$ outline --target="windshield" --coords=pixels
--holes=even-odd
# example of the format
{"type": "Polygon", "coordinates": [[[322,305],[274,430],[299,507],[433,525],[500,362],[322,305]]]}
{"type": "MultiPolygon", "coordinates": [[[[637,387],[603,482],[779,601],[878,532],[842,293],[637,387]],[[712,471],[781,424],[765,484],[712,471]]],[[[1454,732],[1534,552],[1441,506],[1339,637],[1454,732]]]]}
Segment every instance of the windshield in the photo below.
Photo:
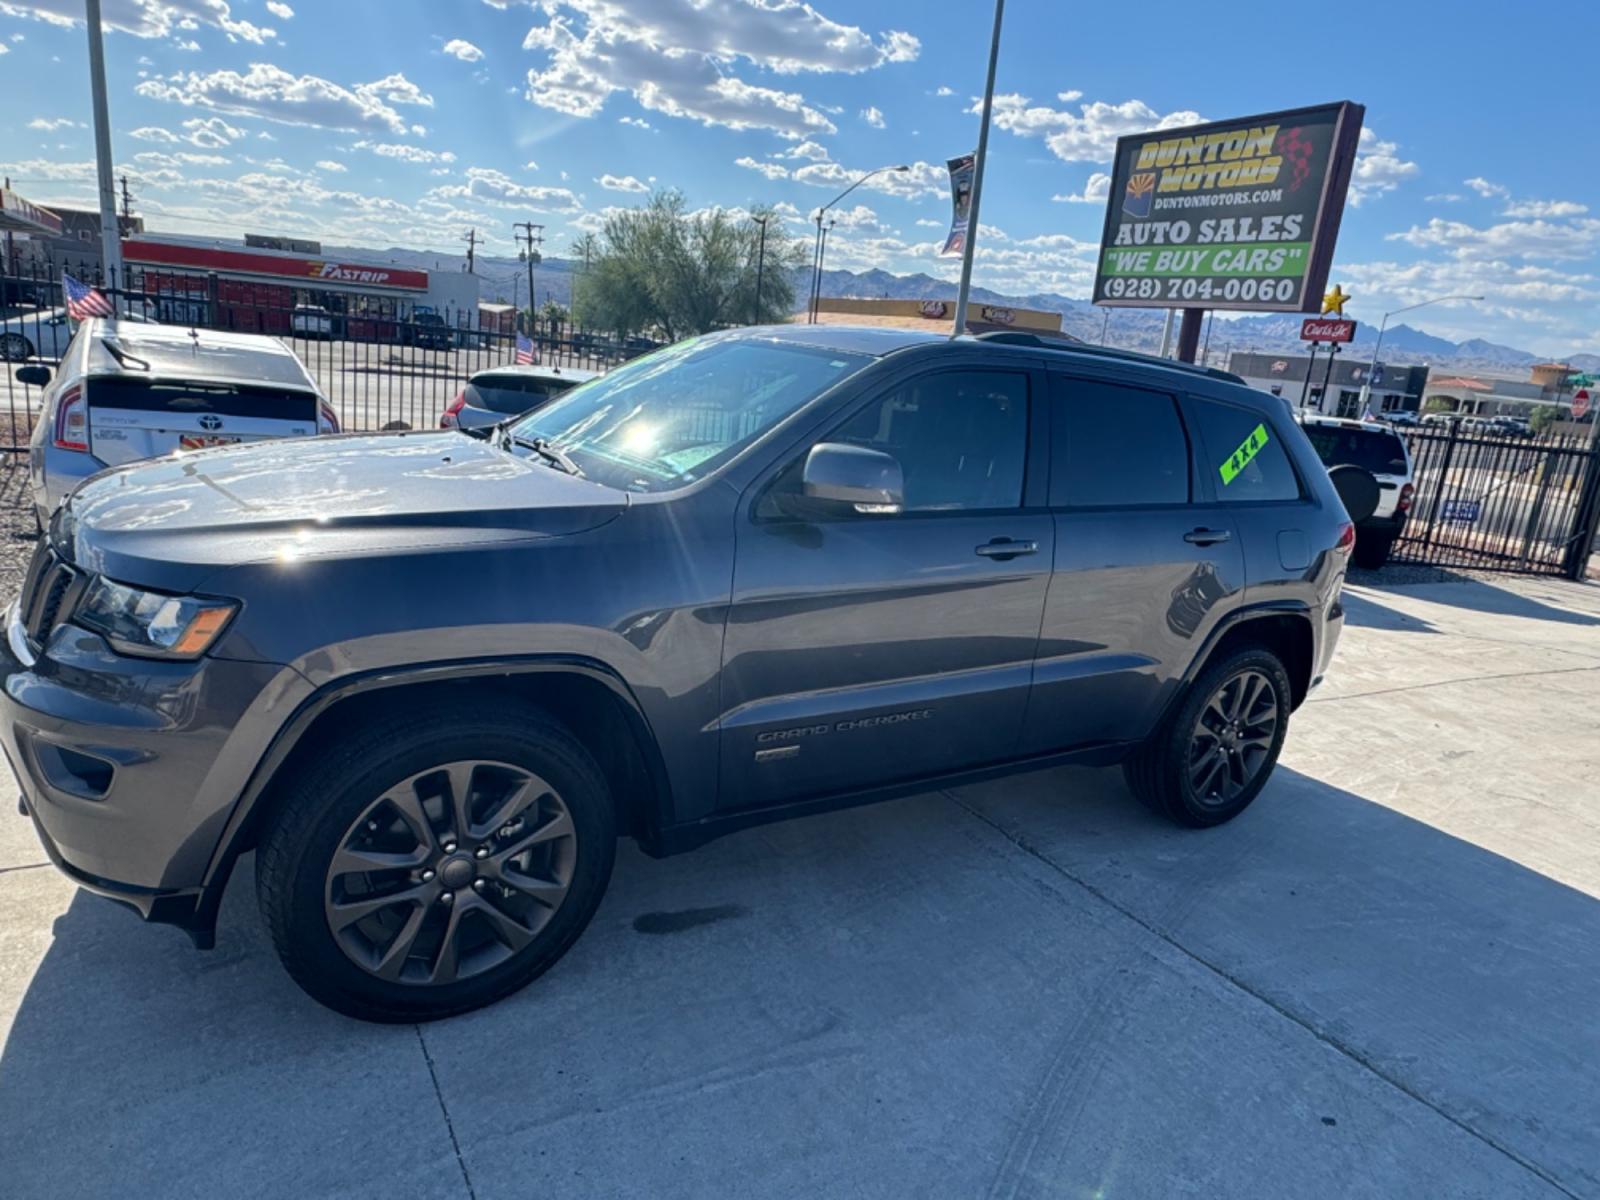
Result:
{"type": "Polygon", "coordinates": [[[769,340],[704,338],[686,341],[637,360],[570,391],[511,428],[514,439],[546,439],[568,453],[588,477],[611,486],[642,492],[669,490],[705,476],[786,416],[871,361],[868,356],[798,347],[769,340]]]}
{"type": "Polygon", "coordinates": [[[1398,436],[1386,431],[1313,424],[1304,425],[1305,433],[1325,466],[1354,465],[1378,475],[1402,475],[1407,471],[1403,446],[1398,436]]]}

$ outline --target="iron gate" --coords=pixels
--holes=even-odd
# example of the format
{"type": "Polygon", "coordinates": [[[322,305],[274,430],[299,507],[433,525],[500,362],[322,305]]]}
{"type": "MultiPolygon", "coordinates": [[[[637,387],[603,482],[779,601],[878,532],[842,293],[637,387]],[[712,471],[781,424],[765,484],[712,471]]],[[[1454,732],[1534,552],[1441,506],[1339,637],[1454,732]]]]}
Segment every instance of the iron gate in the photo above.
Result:
{"type": "Polygon", "coordinates": [[[1393,560],[1458,568],[1583,577],[1600,517],[1600,455],[1588,435],[1529,438],[1462,432],[1458,421],[1443,427],[1418,428],[1405,435],[1413,460],[1415,492],[1409,521],[1394,547],[1393,560]]]}

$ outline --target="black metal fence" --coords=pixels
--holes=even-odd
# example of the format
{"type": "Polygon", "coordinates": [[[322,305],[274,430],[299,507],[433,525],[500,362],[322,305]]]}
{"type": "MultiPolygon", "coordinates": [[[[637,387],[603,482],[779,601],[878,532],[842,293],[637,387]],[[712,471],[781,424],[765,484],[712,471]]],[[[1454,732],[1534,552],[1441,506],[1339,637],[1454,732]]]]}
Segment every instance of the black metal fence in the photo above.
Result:
{"type": "MultiPolygon", "coordinates": [[[[392,299],[329,296],[330,308],[296,305],[292,289],[278,284],[254,284],[202,275],[133,270],[128,288],[100,288],[121,314],[204,330],[228,330],[279,336],[299,355],[348,430],[431,427],[474,372],[515,362],[517,330],[483,325],[476,311],[417,312],[392,299]]],[[[74,330],[63,309],[61,270],[98,285],[98,270],[85,264],[57,264],[0,275],[0,452],[24,450],[40,407],[41,389],[16,380],[15,368],[25,362],[56,364],[74,330]]],[[[601,371],[654,345],[639,338],[625,343],[573,327],[568,322],[536,319],[528,335],[542,364],[601,371]]]]}
{"type": "Polygon", "coordinates": [[[1458,568],[1582,577],[1595,542],[1600,513],[1600,456],[1588,435],[1521,438],[1463,432],[1457,421],[1443,428],[1418,428],[1405,434],[1412,457],[1415,490],[1410,518],[1394,549],[1393,560],[1458,568]]]}

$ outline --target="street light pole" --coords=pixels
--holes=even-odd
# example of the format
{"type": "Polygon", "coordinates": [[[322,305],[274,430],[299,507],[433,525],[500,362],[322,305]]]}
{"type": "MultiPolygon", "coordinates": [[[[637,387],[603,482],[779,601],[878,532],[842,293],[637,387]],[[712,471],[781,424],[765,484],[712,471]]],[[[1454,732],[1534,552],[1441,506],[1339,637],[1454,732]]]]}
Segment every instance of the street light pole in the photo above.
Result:
{"type": "Polygon", "coordinates": [[[886,172],[908,173],[910,166],[906,164],[881,167],[865,173],[831,201],[817,210],[812,283],[809,311],[809,323],[816,323],[817,312],[820,304],[821,274],[825,249],[825,236],[823,226],[824,215],[858,187],[873,177],[886,172]]]}
{"type": "Polygon", "coordinates": [[[127,286],[123,277],[119,227],[116,210],[116,193],[111,148],[100,0],[86,0],[85,11],[88,44],[101,229],[104,280],[113,288],[127,286]]]}
{"type": "Polygon", "coordinates": [[[1441,302],[1461,300],[1480,302],[1484,300],[1485,296],[1450,295],[1437,297],[1385,313],[1380,324],[1380,331],[1373,350],[1358,402],[1361,411],[1365,413],[1370,396],[1371,378],[1377,366],[1378,356],[1389,317],[1441,302]]]}
{"type": "Polygon", "coordinates": [[[752,218],[759,224],[760,228],[754,307],[754,324],[761,324],[762,304],[761,291],[762,287],[764,260],[764,248],[766,236],[768,218],[763,216],[752,218]]]}
{"type": "Polygon", "coordinates": [[[974,161],[974,171],[968,221],[952,337],[962,336],[966,330],[966,318],[975,248],[980,230],[980,207],[1002,23],[1004,0],[996,0],[992,34],[978,143],[974,161]]]}

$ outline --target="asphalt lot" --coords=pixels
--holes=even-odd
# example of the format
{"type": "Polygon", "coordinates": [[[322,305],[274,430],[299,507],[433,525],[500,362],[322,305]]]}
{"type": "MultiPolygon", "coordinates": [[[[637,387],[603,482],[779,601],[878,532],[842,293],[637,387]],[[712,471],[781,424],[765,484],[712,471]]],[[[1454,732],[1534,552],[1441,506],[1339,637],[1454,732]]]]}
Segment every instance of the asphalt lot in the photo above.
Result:
{"type": "Polygon", "coordinates": [[[1114,771],[1061,770],[748,832],[662,863],[623,845],[613,887],[589,933],[541,983],[493,1009],[425,1028],[364,1026],[319,1009],[280,973],[255,912],[248,866],[224,906],[218,949],[210,955],[72,888],[45,865],[6,778],[0,793],[0,1187],[6,1197],[189,1196],[1038,1196],[1600,1196],[1600,1011],[1600,791],[1600,587],[1535,579],[1350,589],[1350,623],[1333,678],[1294,719],[1283,766],[1258,803],[1230,827],[1201,834],[1171,829],[1137,808],[1114,771]]]}

